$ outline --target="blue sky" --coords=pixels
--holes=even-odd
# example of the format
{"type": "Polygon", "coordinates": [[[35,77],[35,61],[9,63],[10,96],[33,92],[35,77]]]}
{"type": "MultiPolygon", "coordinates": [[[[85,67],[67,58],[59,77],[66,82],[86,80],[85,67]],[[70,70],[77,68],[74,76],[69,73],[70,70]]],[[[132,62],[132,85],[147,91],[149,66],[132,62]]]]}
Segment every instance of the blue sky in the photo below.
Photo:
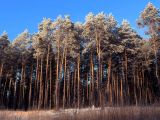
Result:
{"type": "Polygon", "coordinates": [[[139,30],[139,29],[136,24],[136,20],[138,17],[140,13],[144,8],[148,2],[152,2],[157,8],[160,8],[160,1],[158,0],[105,0],[1,0],[0,7],[0,34],[4,31],[6,31],[9,35],[10,40],[13,40],[15,37],[26,29],[28,29],[30,33],[31,33],[37,32],[38,25],[44,17],[53,19],[54,20],[59,15],[70,15],[72,20],[75,21],[79,21],[83,22],[85,18],[85,17],[89,12],[98,13],[102,11],[106,13],[106,14],[111,13],[112,13],[118,22],[120,24],[123,19],[128,19],[128,20],[133,28],[135,28],[143,37],[144,30],[139,30]]]}

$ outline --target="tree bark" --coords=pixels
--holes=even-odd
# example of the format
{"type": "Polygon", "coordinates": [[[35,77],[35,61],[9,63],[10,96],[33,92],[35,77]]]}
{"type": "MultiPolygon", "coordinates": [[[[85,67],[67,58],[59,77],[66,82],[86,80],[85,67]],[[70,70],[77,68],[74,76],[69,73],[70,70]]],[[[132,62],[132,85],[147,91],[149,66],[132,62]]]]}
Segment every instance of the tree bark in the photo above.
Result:
{"type": "Polygon", "coordinates": [[[65,53],[64,58],[65,59],[64,66],[64,80],[63,93],[63,110],[65,108],[66,98],[66,63],[67,65],[66,60],[66,56],[67,52],[65,51],[64,55],[65,53]]]}
{"type": "Polygon", "coordinates": [[[78,110],[80,107],[80,54],[79,54],[77,62],[77,75],[78,79],[77,77],[78,81],[78,90],[77,88],[78,92],[77,90],[78,96],[78,110]]]}
{"type": "Polygon", "coordinates": [[[60,52],[59,54],[60,50],[60,42],[58,39],[58,52],[57,57],[57,61],[56,65],[57,63],[56,72],[56,84],[55,93],[55,97],[56,101],[55,99],[56,104],[55,102],[56,106],[56,110],[60,109],[59,108],[59,66],[60,52]]]}
{"type": "Polygon", "coordinates": [[[32,64],[31,69],[30,79],[29,88],[29,108],[30,108],[32,104],[31,105],[32,99],[32,78],[33,74],[32,76],[33,72],[33,66],[32,64]]]}

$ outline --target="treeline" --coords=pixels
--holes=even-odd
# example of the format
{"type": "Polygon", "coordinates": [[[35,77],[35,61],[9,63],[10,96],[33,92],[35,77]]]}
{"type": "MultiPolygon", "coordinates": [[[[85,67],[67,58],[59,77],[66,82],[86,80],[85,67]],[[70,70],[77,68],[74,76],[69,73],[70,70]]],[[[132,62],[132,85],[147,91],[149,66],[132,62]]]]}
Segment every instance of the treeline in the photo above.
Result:
{"type": "Polygon", "coordinates": [[[74,107],[79,108],[91,106],[103,107],[108,106],[139,105],[147,105],[159,102],[160,94],[160,49],[160,12],[153,4],[149,3],[141,14],[137,21],[138,25],[141,27],[145,27],[148,29],[147,34],[151,36],[148,40],[144,40],[130,25],[127,20],[123,20],[122,25],[117,25],[117,22],[111,14],[108,15],[101,13],[95,15],[91,13],[87,15],[84,23],[73,23],[68,16],[60,17],[53,21],[50,19],[45,19],[39,24],[38,33],[31,34],[26,30],[22,33],[12,42],[8,38],[7,33],[3,33],[0,37],[0,107],[6,109],[48,109],[57,108],[55,109],[74,107]]]}

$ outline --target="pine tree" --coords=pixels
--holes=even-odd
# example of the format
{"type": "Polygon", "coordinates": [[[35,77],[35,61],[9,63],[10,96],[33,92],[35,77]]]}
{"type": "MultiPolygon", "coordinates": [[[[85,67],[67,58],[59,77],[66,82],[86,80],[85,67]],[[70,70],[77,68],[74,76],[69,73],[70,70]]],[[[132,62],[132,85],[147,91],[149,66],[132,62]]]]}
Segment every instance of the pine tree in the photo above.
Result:
{"type": "MultiPolygon", "coordinates": [[[[125,90],[126,92],[124,96],[123,94],[121,95],[122,99],[121,97],[122,102],[127,102],[129,105],[130,99],[130,90],[129,85],[130,81],[128,81],[130,77],[129,74],[130,76],[130,71],[128,71],[129,66],[127,65],[132,63],[131,62],[130,57],[136,53],[136,48],[139,47],[138,44],[139,46],[138,41],[139,43],[141,39],[140,37],[131,27],[128,21],[123,19],[122,24],[119,29],[119,37],[121,38],[119,38],[121,42],[121,44],[124,48],[123,55],[121,56],[122,62],[122,86],[123,87],[125,83],[125,87],[126,85],[125,89],[122,88],[121,91],[121,93],[124,93],[125,90]],[[125,101],[123,100],[124,98],[125,100],[125,101]]],[[[134,57],[136,57],[135,55],[134,57]]]]}
{"type": "Polygon", "coordinates": [[[15,87],[15,99],[17,99],[17,94],[20,94],[21,97],[19,97],[19,103],[20,107],[24,108],[28,107],[26,106],[28,102],[28,98],[27,98],[29,94],[28,93],[28,84],[30,83],[30,79],[27,77],[29,73],[29,72],[28,68],[31,67],[27,65],[29,65],[29,61],[32,56],[33,53],[32,50],[31,42],[30,37],[31,39],[30,35],[26,29],[24,32],[23,32],[19,35],[18,36],[13,42],[11,46],[19,57],[18,62],[19,63],[17,67],[20,71],[20,78],[17,78],[16,82],[14,83],[17,85],[18,82],[19,84],[19,90],[17,90],[18,86],[16,86],[15,87]],[[16,93],[17,92],[19,91],[19,93],[16,93]],[[19,80],[21,81],[18,81],[19,80]]]}
{"type": "Polygon", "coordinates": [[[3,79],[5,76],[3,73],[7,71],[5,71],[6,69],[6,65],[7,65],[6,61],[7,59],[6,52],[5,52],[8,48],[10,43],[8,37],[7,33],[5,32],[4,31],[0,37],[0,59],[1,57],[0,62],[0,97],[1,95],[0,103],[3,105],[4,102],[2,101],[6,99],[4,97],[3,99],[5,92],[6,88],[5,90],[5,83],[8,81],[3,79]]]}
{"type": "Polygon", "coordinates": [[[155,57],[155,74],[158,80],[158,82],[160,81],[159,78],[159,74],[158,70],[159,72],[158,63],[159,63],[158,58],[158,54],[157,56],[159,49],[159,44],[160,28],[160,10],[155,7],[152,3],[147,3],[149,4],[145,7],[144,11],[142,11],[139,18],[137,22],[140,27],[146,27],[147,25],[148,31],[147,30],[146,34],[149,34],[151,38],[151,40],[153,44],[154,51],[155,57]]]}

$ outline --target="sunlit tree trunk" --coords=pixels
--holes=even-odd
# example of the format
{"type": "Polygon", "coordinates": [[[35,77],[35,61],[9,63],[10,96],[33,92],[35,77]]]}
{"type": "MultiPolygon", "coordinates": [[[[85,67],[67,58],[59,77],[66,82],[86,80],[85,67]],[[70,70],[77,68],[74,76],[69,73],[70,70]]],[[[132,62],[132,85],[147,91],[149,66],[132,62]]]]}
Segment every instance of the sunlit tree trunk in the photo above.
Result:
{"type": "Polygon", "coordinates": [[[125,66],[125,83],[127,92],[126,93],[126,99],[128,105],[130,100],[129,97],[130,99],[130,94],[128,82],[128,61],[127,50],[125,48],[124,52],[125,66]]]}
{"type": "Polygon", "coordinates": [[[94,97],[94,91],[95,93],[94,88],[95,90],[94,86],[95,88],[94,83],[94,69],[93,56],[91,52],[91,105],[93,106],[95,104],[94,97]]]}
{"type": "MultiPolygon", "coordinates": [[[[18,108],[17,107],[17,90],[18,84],[17,86],[18,83],[17,78],[14,83],[14,100],[13,105],[14,103],[14,109],[18,108]]],[[[16,71],[17,73],[17,68],[16,71]]]]}
{"type": "Polygon", "coordinates": [[[60,109],[59,108],[59,66],[60,52],[59,54],[60,50],[60,42],[58,39],[58,52],[57,57],[57,61],[56,65],[57,63],[56,70],[56,83],[55,94],[55,98],[56,110],[60,109]]]}
{"type": "Polygon", "coordinates": [[[71,70],[67,69],[67,81],[68,79],[67,84],[67,106],[69,107],[71,103],[70,104],[71,97],[70,99],[71,95],[70,97],[70,90],[71,88],[70,85],[71,87],[70,82],[70,71],[71,70]]]}
{"type": "Polygon", "coordinates": [[[63,93],[63,110],[65,108],[66,98],[66,63],[67,65],[66,60],[66,56],[67,52],[65,50],[64,57],[64,80],[63,93]]]}
{"type": "Polygon", "coordinates": [[[29,86],[29,108],[33,107],[32,106],[32,86],[33,80],[32,82],[33,72],[33,64],[31,67],[30,79],[29,86]]]}
{"type": "Polygon", "coordinates": [[[4,64],[2,63],[0,66],[0,88],[1,86],[1,78],[2,80],[1,76],[2,78],[3,68],[4,64]]]}
{"type": "Polygon", "coordinates": [[[39,96],[38,109],[41,109],[43,106],[43,98],[44,100],[43,93],[43,86],[44,88],[43,83],[43,58],[41,58],[40,72],[40,89],[39,96]]]}
{"type": "Polygon", "coordinates": [[[49,64],[50,50],[50,45],[48,45],[47,57],[46,62],[46,74],[45,78],[46,76],[45,83],[45,99],[44,104],[46,109],[48,106],[48,104],[49,100],[48,102],[49,95],[48,97],[49,91],[49,64]]]}
{"type": "Polygon", "coordinates": [[[34,87],[34,99],[35,97],[34,103],[34,107],[38,108],[38,104],[39,94],[39,59],[37,56],[36,67],[36,75],[34,87]]]}
{"type": "MultiPolygon", "coordinates": [[[[10,99],[11,93],[11,88],[12,82],[13,78],[12,80],[12,75],[10,77],[9,83],[9,87],[8,90],[9,94],[7,96],[8,100],[7,101],[7,105],[8,109],[10,106],[12,109],[13,105],[10,105],[10,101],[12,103],[14,102],[10,99]]],[[[10,74],[12,74],[14,73],[12,73],[13,71],[13,67],[10,74]]]]}
{"type": "Polygon", "coordinates": [[[76,94],[77,96],[76,92],[76,88],[77,86],[76,85],[77,81],[76,83],[77,79],[77,76],[76,78],[77,74],[77,70],[75,68],[73,81],[74,83],[74,93],[73,97],[74,95],[73,99],[74,103],[73,101],[74,105],[75,108],[76,106],[76,94]]]}
{"type": "Polygon", "coordinates": [[[117,82],[116,86],[116,90],[117,92],[116,96],[117,100],[116,98],[117,102],[117,104],[118,106],[120,102],[118,101],[120,100],[119,97],[119,78],[117,72],[116,73],[116,84],[117,82]]]}
{"type": "Polygon", "coordinates": [[[134,74],[134,77],[133,75],[134,78],[133,77],[134,80],[134,85],[133,83],[134,87],[134,92],[135,104],[137,107],[138,103],[137,96],[136,85],[137,87],[136,80],[136,66],[134,62],[134,72],[133,70],[134,74]]]}
{"type": "Polygon", "coordinates": [[[78,95],[78,104],[77,102],[78,106],[77,106],[79,110],[80,106],[80,54],[77,59],[77,75],[78,79],[77,77],[78,83],[78,87],[77,91],[78,95]]]}
{"type": "Polygon", "coordinates": [[[108,72],[107,77],[108,75],[107,79],[108,83],[107,84],[107,89],[108,95],[107,93],[109,102],[110,105],[112,100],[111,97],[111,69],[112,59],[110,54],[108,62],[108,72]]]}
{"type": "Polygon", "coordinates": [[[50,82],[50,86],[49,84],[50,88],[50,94],[49,107],[51,110],[52,106],[52,95],[53,97],[52,92],[53,94],[52,90],[53,92],[53,88],[52,75],[52,68],[51,59],[49,64],[51,65],[49,65],[50,69],[50,80],[49,78],[50,82]]]}
{"type": "MultiPolygon", "coordinates": [[[[87,102],[88,104],[89,95],[89,91],[88,78],[88,72],[87,74],[86,78],[87,76],[86,81],[86,98],[87,102]]],[[[85,95],[83,96],[85,97],[85,95]]],[[[85,98],[84,98],[84,99],[85,99],[85,98]]]]}

